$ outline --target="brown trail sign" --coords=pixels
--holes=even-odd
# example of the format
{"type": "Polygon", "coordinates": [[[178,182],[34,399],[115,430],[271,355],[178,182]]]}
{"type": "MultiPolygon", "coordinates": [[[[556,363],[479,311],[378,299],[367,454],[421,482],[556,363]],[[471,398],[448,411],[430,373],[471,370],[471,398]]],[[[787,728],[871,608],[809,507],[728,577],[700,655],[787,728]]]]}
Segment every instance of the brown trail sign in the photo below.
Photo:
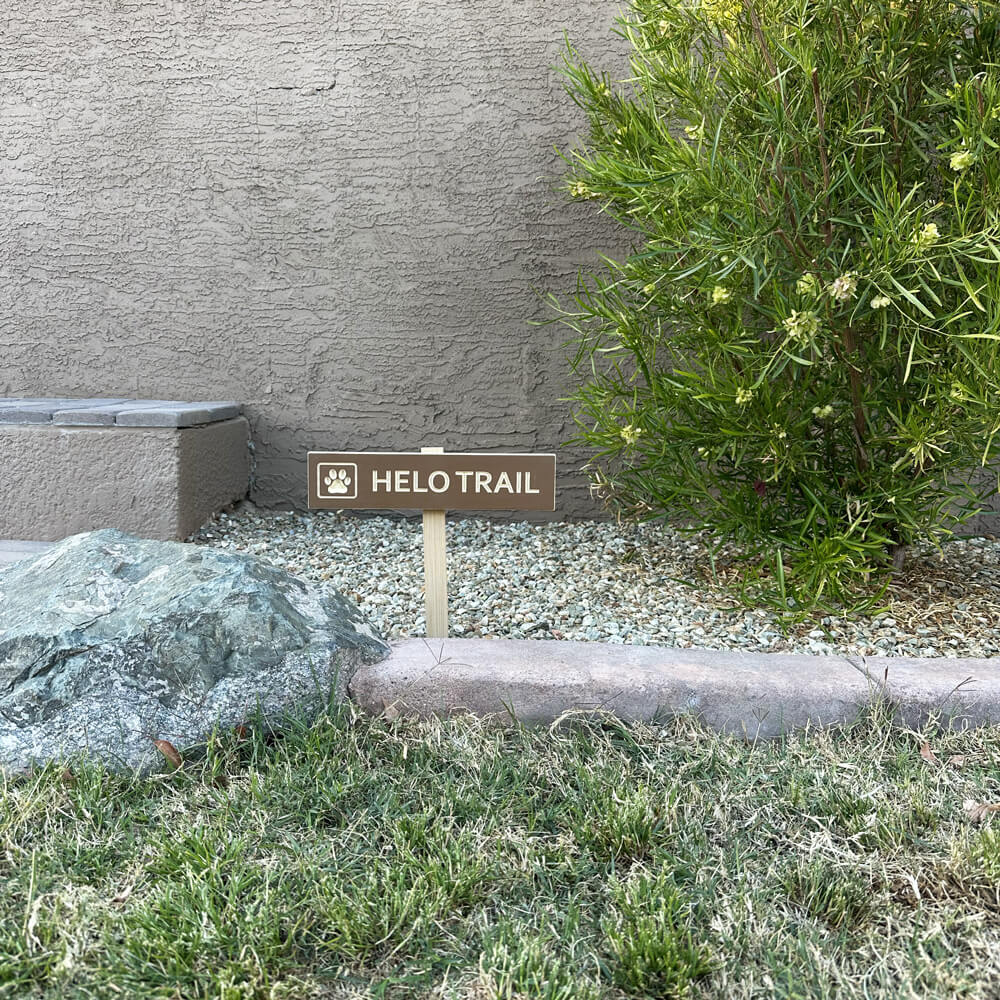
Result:
{"type": "Polygon", "coordinates": [[[308,452],[309,505],[310,509],[419,509],[423,511],[426,616],[428,637],[448,636],[445,518],[446,509],[501,510],[555,510],[555,454],[445,453],[440,448],[425,448],[420,452],[308,452]]]}

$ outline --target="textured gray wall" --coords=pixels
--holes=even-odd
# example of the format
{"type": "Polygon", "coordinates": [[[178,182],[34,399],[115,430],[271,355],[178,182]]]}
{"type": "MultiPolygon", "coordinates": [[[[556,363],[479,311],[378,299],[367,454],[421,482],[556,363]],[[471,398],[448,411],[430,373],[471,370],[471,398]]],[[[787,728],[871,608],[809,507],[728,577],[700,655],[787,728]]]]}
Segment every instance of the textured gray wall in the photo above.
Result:
{"type": "MultiPolygon", "coordinates": [[[[552,146],[569,147],[582,120],[555,74],[564,28],[584,54],[611,69],[619,60],[610,30],[619,4],[605,0],[243,0],[12,0],[1,15],[0,156],[0,394],[239,399],[246,404],[258,453],[255,499],[262,504],[304,504],[307,449],[409,449],[435,443],[451,449],[555,450],[569,435],[562,330],[528,325],[544,312],[532,289],[569,291],[577,268],[623,240],[606,222],[553,189],[561,168],[552,146]]],[[[560,510],[593,513],[581,476],[561,481],[560,510]]],[[[561,453],[562,468],[580,464],[580,454],[561,453]]]]}

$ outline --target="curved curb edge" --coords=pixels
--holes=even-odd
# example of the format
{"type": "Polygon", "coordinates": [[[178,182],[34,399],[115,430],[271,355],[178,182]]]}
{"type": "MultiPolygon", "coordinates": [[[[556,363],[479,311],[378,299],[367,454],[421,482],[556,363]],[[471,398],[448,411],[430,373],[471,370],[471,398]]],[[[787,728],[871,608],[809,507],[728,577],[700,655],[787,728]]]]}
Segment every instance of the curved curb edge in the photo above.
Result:
{"type": "Polygon", "coordinates": [[[624,721],[661,721],[679,714],[695,715],[711,729],[769,739],[808,725],[825,726],[850,723],[876,702],[891,704],[896,722],[917,730],[931,718],[953,729],[1000,723],[1000,664],[991,659],[815,656],[546,640],[460,639],[397,640],[385,661],[358,669],[348,684],[350,697],[364,710],[377,714],[391,711],[423,718],[468,713],[531,725],[551,724],[568,712],[607,712],[624,721]]]}

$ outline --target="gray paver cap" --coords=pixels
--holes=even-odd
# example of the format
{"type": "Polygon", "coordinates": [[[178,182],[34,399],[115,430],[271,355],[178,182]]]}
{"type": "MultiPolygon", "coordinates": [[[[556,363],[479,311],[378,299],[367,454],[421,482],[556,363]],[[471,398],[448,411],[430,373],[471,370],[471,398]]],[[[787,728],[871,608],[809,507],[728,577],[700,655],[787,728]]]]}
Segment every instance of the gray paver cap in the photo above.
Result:
{"type": "Polygon", "coordinates": [[[101,397],[89,398],[5,398],[0,398],[0,424],[54,424],[62,426],[96,426],[163,427],[180,428],[223,421],[241,415],[242,405],[233,401],[149,400],[101,397]]]}
{"type": "Polygon", "coordinates": [[[127,403],[127,399],[112,399],[103,401],[103,405],[97,406],[86,406],[84,401],[67,409],[56,409],[52,415],[52,423],[60,425],[104,425],[113,423],[115,414],[122,404],[127,403]]]}
{"type": "Polygon", "coordinates": [[[111,426],[115,423],[117,415],[123,411],[144,408],[166,408],[184,405],[183,401],[169,400],[139,400],[123,398],[100,401],[104,405],[86,406],[87,401],[79,401],[80,405],[58,410],[53,414],[53,423],[67,425],[111,426]]]}
{"type": "Polygon", "coordinates": [[[107,398],[54,398],[50,399],[3,400],[6,405],[0,406],[0,423],[37,424],[51,422],[54,411],[71,406],[95,406],[108,402],[107,398]]]}
{"type": "Polygon", "coordinates": [[[202,424],[217,422],[239,416],[242,409],[241,405],[235,402],[193,402],[191,403],[178,403],[160,407],[144,407],[126,408],[117,414],[115,421],[118,426],[145,427],[174,427],[179,428],[202,424]]]}

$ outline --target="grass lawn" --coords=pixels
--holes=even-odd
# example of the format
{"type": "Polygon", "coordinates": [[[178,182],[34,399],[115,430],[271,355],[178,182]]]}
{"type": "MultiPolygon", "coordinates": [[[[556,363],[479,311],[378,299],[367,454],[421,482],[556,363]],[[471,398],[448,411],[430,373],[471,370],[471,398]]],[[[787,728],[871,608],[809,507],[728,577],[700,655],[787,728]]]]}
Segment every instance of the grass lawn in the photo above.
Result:
{"type": "Polygon", "coordinates": [[[228,734],[186,761],[182,770],[137,781],[82,767],[52,767],[2,785],[0,997],[278,998],[345,997],[565,998],[680,997],[1000,997],[1000,814],[972,823],[962,803],[1000,800],[1000,731],[925,736],[893,730],[876,714],[841,732],[813,733],[757,746],[708,733],[686,719],[656,729],[584,722],[552,731],[490,728],[470,718],[440,723],[370,720],[348,708],[284,736],[228,734]]]}

